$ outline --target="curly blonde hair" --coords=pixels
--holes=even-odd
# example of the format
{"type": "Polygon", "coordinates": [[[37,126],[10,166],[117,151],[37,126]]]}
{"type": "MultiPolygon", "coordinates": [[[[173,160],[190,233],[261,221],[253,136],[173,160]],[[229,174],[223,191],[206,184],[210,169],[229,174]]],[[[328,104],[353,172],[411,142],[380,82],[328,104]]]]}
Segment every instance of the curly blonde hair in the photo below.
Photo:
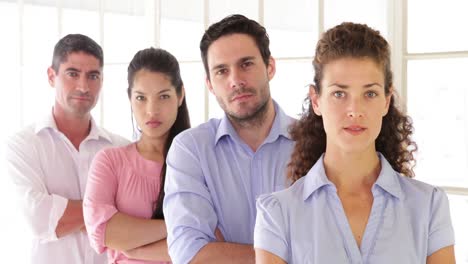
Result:
{"type": "MultiPolygon", "coordinates": [[[[314,81],[316,94],[321,94],[321,84],[324,66],[331,61],[342,58],[369,58],[381,66],[385,77],[385,94],[388,95],[393,84],[393,79],[390,61],[390,49],[386,40],[376,31],[366,25],[346,22],[334,27],[323,34],[317,45],[313,64],[315,72],[314,81]]],[[[383,118],[382,127],[375,143],[377,152],[381,152],[391,165],[393,169],[405,176],[414,177],[413,169],[415,164],[414,153],[417,149],[417,145],[411,138],[413,131],[412,119],[400,111],[395,104],[395,95],[392,95],[388,112],[383,118]]],[[[326,150],[326,137],[322,117],[315,114],[310,103],[310,99],[306,98],[302,116],[300,120],[294,124],[291,130],[291,136],[296,142],[288,168],[288,178],[293,182],[306,175],[311,168],[326,150]]]]}

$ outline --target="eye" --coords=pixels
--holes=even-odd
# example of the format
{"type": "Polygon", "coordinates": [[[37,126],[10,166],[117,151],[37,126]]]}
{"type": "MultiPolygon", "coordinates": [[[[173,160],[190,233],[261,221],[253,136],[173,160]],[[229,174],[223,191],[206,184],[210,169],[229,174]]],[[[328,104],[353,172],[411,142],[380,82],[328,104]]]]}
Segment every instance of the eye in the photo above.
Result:
{"type": "Polygon", "coordinates": [[[367,93],[366,91],[366,96],[370,98],[378,97],[376,96],[379,95],[375,92],[373,91],[368,91],[367,93]]]}
{"type": "Polygon", "coordinates": [[[66,73],[68,76],[73,77],[78,77],[78,73],[74,71],[70,71],[66,73]]]}
{"type": "Polygon", "coordinates": [[[146,100],[145,99],[145,97],[141,95],[137,95],[135,98],[135,100],[140,101],[146,100]]]}
{"type": "Polygon", "coordinates": [[[254,64],[253,63],[252,61],[246,61],[244,62],[243,62],[241,66],[242,68],[246,68],[254,64]]]}
{"type": "Polygon", "coordinates": [[[345,96],[345,92],[341,91],[335,91],[334,93],[333,91],[333,96],[337,98],[343,98],[345,96]]]}
{"type": "Polygon", "coordinates": [[[89,77],[89,79],[94,80],[99,80],[100,79],[100,75],[98,74],[90,74],[89,77]]]}
{"type": "Polygon", "coordinates": [[[170,95],[166,94],[164,94],[160,96],[160,99],[169,99],[170,97],[170,95]]]}
{"type": "Polygon", "coordinates": [[[223,68],[220,69],[215,72],[216,75],[222,75],[226,73],[227,73],[227,69],[223,68]]]}

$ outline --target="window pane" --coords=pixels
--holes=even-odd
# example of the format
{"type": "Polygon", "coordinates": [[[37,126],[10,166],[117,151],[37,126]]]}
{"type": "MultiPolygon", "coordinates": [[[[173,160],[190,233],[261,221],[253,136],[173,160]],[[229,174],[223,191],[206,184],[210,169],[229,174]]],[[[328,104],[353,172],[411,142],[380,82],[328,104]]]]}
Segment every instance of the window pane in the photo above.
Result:
{"type": "Polygon", "coordinates": [[[4,36],[8,36],[6,41],[2,41],[2,47],[0,50],[0,58],[2,58],[2,62],[0,64],[0,71],[2,74],[2,85],[4,90],[8,95],[8,100],[3,100],[0,106],[0,117],[3,123],[8,125],[3,126],[0,135],[0,139],[2,139],[13,132],[19,129],[20,123],[19,112],[20,114],[20,79],[19,75],[20,71],[19,52],[20,43],[19,42],[19,26],[18,7],[16,4],[0,2],[0,31],[4,36]]]}
{"type": "Polygon", "coordinates": [[[23,117],[24,125],[28,125],[41,119],[52,110],[55,97],[55,89],[50,87],[47,78],[47,66],[38,66],[34,65],[32,66],[27,66],[23,68],[23,92],[22,96],[23,102],[23,117]]]}
{"type": "Polygon", "coordinates": [[[161,4],[162,8],[160,46],[173,54],[179,60],[200,60],[199,43],[204,32],[203,17],[203,0],[197,0],[190,1],[182,0],[163,0],[161,4]]]}
{"type": "Polygon", "coordinates": [[[357,0],[353,1],[335,0],[324,1],[324,24],[325,30],[333,27],[344,22],[350,22],[363,23],[379,31],[386,39],[388,35],[387,30],[387,13],[388,11],[387,0],[357,0]]]}
{"type": "MultiPolygon", "coordinates": [[[[3,125],[0,131],[0,156],[4,158],[4,141],[7,137],[20,128],[21,122],[20,114],[21,110],[20,96],[21,92],[20,87],[20,72],[19,49],[20,45],[19,40],[19,26],[18,5],[15,3],[7,3],[0,0],[0,31],[5,38],[0,49],[0,57],[2,60],[0,63],[0,71],[2,74],[2,86],[5,96],[0,105],[0,117],[3,125]]],[[[0,248],[2,248],[2,262],[9,263],[27,263],[29,252],[25,252],[24,248],[28,248],[30,243],[23,238],[27,237],[28,232],[24,227],[24,222],[20,216],[17,204],[14,200],[15,195],[7,177],[0,177],[0,200],[4,201],[1,206],[5,216],[0,218],[0,226],[9,227],[4,229],[3,239],[0,239],[0,248]]],[[[6,175],[6,168],[3,158],[0,161],[0,175],[6,175]]]]}
{"type": "Polygon", "coordinates": [[[77,9],[64,8],[62,11],[63,12],[62,19],[62,36],[69,34],[73,34],[78,33],[86,35],[94,40],[99,43],[101,43],[99,29],[100,28],[99,13],[96,11],[92,11],[77,9]],[[87,19],[82,19],[85,17],[87,19]]]}
{"type": "Polygon", "coordinates": [[[186,94],[186,99],[190,117],[192,128],[204,122],[205,102],[205,83],[204,79],[205,75],[202,63],[198,62],[199,63],[180,63],[181,72],[182,80],[183,80],[186,94]]]}
{"type": "MultiPolygon", "coordinates": [[[[115,65],[106,65],[104,68],[104,81],[103,90],[101,91],[102,101],[101,100],[103,112],[102,117],[103,117],[102,124],[106,129],[129,139],[132,139],[133,134],[131,114],[131,109],[127,93],[128,82],[127,81],[127,70],[128,64],[117,64],[115,65]]],[[[99,113],[93,111],[95,119],[99,113]]],[[[98,104],[95,109],[98,110],[100,106],[98,104]]]]}
{"type": "Polygon", "coordinates": [[[143,8],[145,1],[133,1],[130,3],[124,0],[114,1],[106,0],[106,10],[111,10],[104,13],[104,51],[106,63],[129,63],[137,51],[155,45],[153,41],[155,35],[151,32],[152,26],[148,21],[148,18],[151,8],[143,8]]]}
{"type": "Polygon", "coordinates": [[[251,19],[258,21],[258,0],[209,0],[209,18],[210,24],[217,22],[222,19],[228,15],[235,14],[241,14],[251,19]]]}
{"type": "Polygon", "coordinates": [[[465,234],[468,234],[468,196],[449,195],[451,218],[454,229],[455,237],[455,254],[457,263],[464,264],[468,264],[468,236],[465,234]]]}
{"type": "Polygon", "coordinates": [[[293,1],[271,1],[265,2],[265,26],[270,37],[270,47],[273,57],[277,58],[282,57],[296,57],[313,56],[318,34],[318,18],[317,20],[318,9],[317,2],[308,0],[295,0],[293,1]]]}
{"type": "Polygon", "coordinates": [[[308,93],[308,84],[311,84],[313,80],[313,71],[311,61],[286,61],[276,60],[276,74],[270,83],[271,91],[272,96],[288,115],[295,118],[299,118],[302,111],[302,105],[308,93]]]}
{"type": "Polygon", "coordinates": [[[445,1],[431,0],[414,0],[408,1],[408,52],[413,53],[451,51],[468,51],[468,35],[466,31],[468,23],[468,16],[465,14],[468,9],[468,1],[462,0],[449,0],[445,1]]]}
{"type": "MultiPolygon", "coordinates": [[[[62,6],[62,7],[67,8],[77,9],[86,10],[98,11],[99,7],[100,1],[92,0],[82,0],[78,1],[74,0],[61,0],[62,6]]],[[[47,1],[52,1],[54,5],[58,2],[55,0],[49,0],[47,1]]]]}
{"type": "Polygon", "coordinates": [[[45,65],[49,66],[51,65],[53,49],[58,39],[58,30],[57,9],[53,7],[30,5],[24,5],[23,28],[23,61],[25,65],[30,65],[38,63],[41,65],[45,65]]]}
{"type": "Polygon", "coordinates": [[[419,148],[417,160],[416,175],[418,179],[422,179],[437,185],[463,186],[468,187],[468,85],[465,78],[468,67],[468,59],[463,59],[425,60],[408,62],[408,112],[414,121],[415,132],[414,137],[419,148]]]}

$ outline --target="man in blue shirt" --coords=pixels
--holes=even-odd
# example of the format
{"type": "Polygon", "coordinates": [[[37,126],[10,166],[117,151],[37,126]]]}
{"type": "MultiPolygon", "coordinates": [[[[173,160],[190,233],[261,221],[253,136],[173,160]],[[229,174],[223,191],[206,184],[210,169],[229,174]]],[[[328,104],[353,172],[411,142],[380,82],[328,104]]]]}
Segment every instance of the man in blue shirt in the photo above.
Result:
{"type": "Polygon", "coordinates": [[[174,263],[254,263],[253,236],[256,214],[255,200],[259,195],[283,189],[287,186],[286,168],[294,144],[289,135],[288,128],[295,120],[286,115],[270,96],[269,82],[275,74],[275,62],[270,54],[268,37],[265,28],[256,22],[241,15],[231,15],[209,27],[202,38],[200,45],[206,76],[206,84],[211,93],[215,95],[219,104],[225,113],[223,118],[210,120],[206,123],[182,133],[174,139],[167,157],[167,175],[165,185],[164,213],[168,232],[168,241],[169,253],[174,263]]]}

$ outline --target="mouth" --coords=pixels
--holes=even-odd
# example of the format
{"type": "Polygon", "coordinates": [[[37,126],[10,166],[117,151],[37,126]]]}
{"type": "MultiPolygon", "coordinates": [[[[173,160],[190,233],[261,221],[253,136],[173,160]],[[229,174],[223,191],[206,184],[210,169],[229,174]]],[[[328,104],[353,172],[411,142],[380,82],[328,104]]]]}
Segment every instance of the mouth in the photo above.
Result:
{"type": "Polygon", "coordinates": [[[77,96],[71,98],[79,101],[91,101],[91,98],[87,97],[77,96]]]}
{"type": "Polygon", "coordinates": [[[237,101],[243,101],[248,99],[253,96],[253,94],[247,93],[241,93],[243,94],[239,94],[235,96],[231,99],[232,102],[237,101]]]}
{"type": "Polygon", "coordinates": [[[159,127],[162,123],[162,122],[155,120],[151,120],[145,123],[145,124],[151,128],[155,128],[159,127]]]}
{"type": "Polygon", "coordinates": [[[367,128],[361,126],[355,125],[351,125],[353,126],[344,127],[344,130],[349,133],[354,135],[358,135],[364,132],[367,128]]]}

